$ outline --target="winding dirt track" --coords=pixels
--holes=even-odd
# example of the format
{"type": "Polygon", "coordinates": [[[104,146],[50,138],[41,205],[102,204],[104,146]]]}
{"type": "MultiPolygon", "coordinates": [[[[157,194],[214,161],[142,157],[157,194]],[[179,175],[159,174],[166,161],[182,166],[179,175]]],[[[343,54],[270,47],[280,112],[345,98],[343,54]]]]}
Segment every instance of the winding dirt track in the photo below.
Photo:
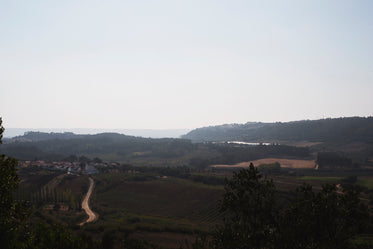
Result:
{"type": "Polygon", "coordinates": [[[82,202],[82,209],[84,209],[88,216],[89,216],[87,220],[79,224],[81,226],[85,224],[86,223],[92,222],[97,220],[98,216],[90,209],[89,204],[89,200],[93,190],[94,184],[94,182],[92,178],[89,178],[90,182],[90,185],[87,193],[82,202]]]}

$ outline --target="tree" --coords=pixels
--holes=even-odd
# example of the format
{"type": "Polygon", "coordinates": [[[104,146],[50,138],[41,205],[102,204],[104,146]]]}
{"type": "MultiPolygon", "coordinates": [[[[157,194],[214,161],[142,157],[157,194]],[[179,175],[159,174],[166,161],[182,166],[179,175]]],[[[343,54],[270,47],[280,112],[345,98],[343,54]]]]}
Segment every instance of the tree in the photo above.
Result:
{"type": "Polygon", "coordinates": [[[78,161],[78,157],[75,155],[71,155],[63,159],[63,161],[72,162],[70,163],[78,161]]]}
{"type": "Polygon", "coordinates": [[[226,192],[223,198],[221,209],[224,215],[224,225],[216,229],[214,237],[214,243],[216,248],[234,249],[243,248],[273,248],[277,226],[277,211],[274,198],[275,192],[275,187],[272,180],[262,179],[262,176],[251,163],[249,169],[243,169],[233,175],[231,179],[227,181],[225,189],[226,192]]]}
{"type": "Polygon", "coordinates": [[[359,195],[359,190],[356,188],[351,188],[343,189],[343,192],[339,192],[335,185],[324,185],[321,191],[314,193],[311,185],[304,185],[297,190],[297,197],[286,209],[281,219],[281,240],[278,244],[284,248],[295,249],[299,248],[330,249],[337,249],[350,248],[349,240],[365,225],[369,219],[369,213],[367,207],[360,202],[359,195]]]}
{"type": "MultiPolygon", "coordinates": [[[[28,215],[28,210],[25,202],[16,202],[13,197],[13,191],[18,188],[19,180],[16,170],[18,164],[17,160],[0,154],[0,242],[1,248],[21,248],[25,246],[25,236],[28,232],[24,230],[27,228],[24,224],[28,215]]],[[[2,125],[2,120],[0,117],[0,145],[2,141],[1,139],[4,129],[2,125]]]]}
{"type": "Polygon", "coordinates": [[[369,214],[367,206],[361,203],[359,197],[359,190],[355,188],[338,189],[335,185],[324,185],[320,191],[314,192],[311,185],[304,185],[296,190],[294,196],[282,210],[275,204],[275,187],[272,181],[263,179],[256,168],[250,163],[250,168],[241,170],[233,175],[231,179],[227,181],[225,189],[226,192],[221,203],[221,210],[224,216],[224,224],[217,228],[213,236],[213,248],[238,248],[247,249],[251,248],[301,249],[338,249],[353,248],[350,241],[366,224],[369,220],[369,214]]]}
{"type": "Polygon", "coordinates": [[[29,242],[28,248],[46,249],[52,248],[57,249],[67,249],[65,248],[74,249],[79,249],[96,248],[96,245],[89,243],[89,238],[85,238],[85,240],[76,236],[70,231],[61,225],[54,224],[50,225],[45,223],[40,223],[34,229],[32,238],[29,242]]]}
{"type": "Polygon", "coordinates": [[[102,159],[101,159],[97,157],[96,156],[93,160],[94,163],[102,163],[103,162],[102,159]]]}
{"type": "Polygon", "coordinates": [[[2,140],[4,129],[2,125],[2,119],[0,116],[0,145],[2,142],[2,140]]]}

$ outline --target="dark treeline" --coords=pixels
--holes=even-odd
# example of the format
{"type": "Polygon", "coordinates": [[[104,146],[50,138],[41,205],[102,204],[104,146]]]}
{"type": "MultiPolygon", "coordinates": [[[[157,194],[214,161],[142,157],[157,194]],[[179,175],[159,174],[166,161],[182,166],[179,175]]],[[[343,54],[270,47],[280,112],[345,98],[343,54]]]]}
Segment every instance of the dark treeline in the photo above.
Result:
{"type": "Polygon", "coordinates": [[[359,166],[356,162],[353,166],[353,163],[351,159],[347,157],[342,153],[332,152],[319,152],[317,158],[316,162],[318,165],[320,170],[321,169],[328,168],[332,169],[339,168],[348,168],[354,166],[354,167],[358,167],[359,166]]]}

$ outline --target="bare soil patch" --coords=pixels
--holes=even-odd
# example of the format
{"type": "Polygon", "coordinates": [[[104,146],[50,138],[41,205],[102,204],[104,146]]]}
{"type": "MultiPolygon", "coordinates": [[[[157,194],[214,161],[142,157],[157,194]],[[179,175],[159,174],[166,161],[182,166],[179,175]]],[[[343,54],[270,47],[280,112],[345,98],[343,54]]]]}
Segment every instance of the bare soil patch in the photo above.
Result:
{"type": "Polygon", "coordinates": [[[280,163],[281,167],[284,168],[305,168],[310,169],[314,168],[316,164],[314,160],[307,160],[293,159],[273,158],[264,158],[266,159],[261,159],[249,162],[243,162],[232,165],[212,165],[211,167],[232,168],[242,168],[249,167],[250,163],[253,163],[256,167],[262,164],[271,164],[276,162],[280,163]]]}

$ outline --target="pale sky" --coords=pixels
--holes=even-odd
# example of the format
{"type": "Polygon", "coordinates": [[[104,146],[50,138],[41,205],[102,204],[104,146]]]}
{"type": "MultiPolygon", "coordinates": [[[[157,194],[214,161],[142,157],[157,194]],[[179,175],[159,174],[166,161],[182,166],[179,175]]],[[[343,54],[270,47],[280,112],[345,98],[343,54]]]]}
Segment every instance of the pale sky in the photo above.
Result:
{"type": "Polygon", "coordinates": [[[148,129],[191,128],[228,123],[244,123],[250,121],[286,121],[348,116],[373,116],[373,1],[352,0],[257,1],[213,0],[125,1],[65,0],[61,1],[25,0],[0,0],[0,112],[4,127],[51,128],[103,128],[148,129]]]}

